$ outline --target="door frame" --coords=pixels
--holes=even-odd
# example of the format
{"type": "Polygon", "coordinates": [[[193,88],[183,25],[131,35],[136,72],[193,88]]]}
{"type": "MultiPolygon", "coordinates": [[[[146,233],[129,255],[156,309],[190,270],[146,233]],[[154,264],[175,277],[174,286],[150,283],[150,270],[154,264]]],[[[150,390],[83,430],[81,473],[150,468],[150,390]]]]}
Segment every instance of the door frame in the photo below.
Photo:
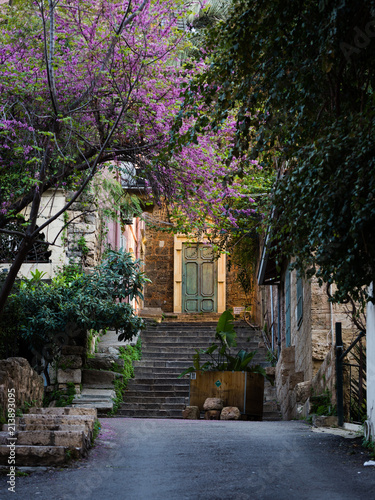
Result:
{"type": "MultiPolygon", "coordinates": [[[[175,234],[174,237],[174,308],[173,312],[177,314],[182,312],[182,249],[184,243],[197,243],[198,241],[181,234],[175,234]]],[[[217,313],[221,313],[225,311],[226,299],[226,254],[221,254],[217,263],[217,313]]],[[[202,238],[198,243],[209,243],[208,239],[202,238]]]]}

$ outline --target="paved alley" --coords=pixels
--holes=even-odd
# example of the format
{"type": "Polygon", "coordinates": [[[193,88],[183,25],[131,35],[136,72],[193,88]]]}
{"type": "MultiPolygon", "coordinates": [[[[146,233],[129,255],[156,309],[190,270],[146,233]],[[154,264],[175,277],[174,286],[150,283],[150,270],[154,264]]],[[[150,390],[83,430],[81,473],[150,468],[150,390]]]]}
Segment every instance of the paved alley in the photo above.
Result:
{"type": "Polygon", "coordinates": [[[86,460],[74,463],[70,468],[43,472],[16,478],[16,494],[7,492],[6,478],[2,476],[0,480],[0,498],[34,499],[45,500],[97,500],[101,499],[132,500],[269,500],[310,500],[369,500],[375,497],[375,467],[364,467],[364,462],[369,458],[358,443],[359,439],[353,441],[337,436],[312,432],[310,426],[298,421],[262,422],[145,419],[101,418],[102,430],[95,447],[86,460]]]}

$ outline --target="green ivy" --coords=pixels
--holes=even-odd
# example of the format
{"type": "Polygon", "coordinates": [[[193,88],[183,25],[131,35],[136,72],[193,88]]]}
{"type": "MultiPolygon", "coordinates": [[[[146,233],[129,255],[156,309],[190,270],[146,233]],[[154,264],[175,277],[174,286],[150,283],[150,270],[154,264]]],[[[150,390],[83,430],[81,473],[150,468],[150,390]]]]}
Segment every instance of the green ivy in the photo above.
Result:
{"type": "Polygon", "coordinates": [[[276,184],[272,196],[272,244],[280,268],[284,258],[295,257],[295,266],[309,277],[315,274],[321,283],[338,285],[332,299],[342,303],[351,297],[364,305],[367,299],[366,288],[375,278],[375,139],[374,89],[375,85],[375,49],[374,24],[375,0],[290,1],[268,0],[233,0],[226,20],[207,28],[205,34],[205,51],[210,65],[187,87],[183,112],[178,117],[176,131],[185,117],[194,116],[197,120],[195,128],[210,126],[215,130],[231,115],[235,119],[237,140],[228,157],[236,156],[244,161],[257,160],[267,169],[281,168],[283,175],[276,184]]]}
{"type": "Polygon", "coordinates": [[[113,408],[109,415],[115,415],[118,409],[123,401],[124,394],[129,380],[134,377],[134,372],[133,361],[141,359],[141,340],[139,336],[136,346],[127,345],[126,347],[119,347],[119,357],[124,360],[124,368],[120,370],[115,365],[114,370],[122,374],[121,378],[115,380],[114,385],[114,390],[116,395],[114,399],[114,403],[113,408]]]}

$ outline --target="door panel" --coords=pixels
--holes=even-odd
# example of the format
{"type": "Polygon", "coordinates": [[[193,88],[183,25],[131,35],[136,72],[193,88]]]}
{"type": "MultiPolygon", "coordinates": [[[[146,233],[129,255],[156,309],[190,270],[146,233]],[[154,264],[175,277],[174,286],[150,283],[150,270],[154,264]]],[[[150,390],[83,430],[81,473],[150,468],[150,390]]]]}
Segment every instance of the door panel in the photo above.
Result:
{"type": "Polygon", "coordinates": [[[184,244],[182,256],[183,260],[182,300],[183,312],[216,312],[217,308],[217,262],[213,260],[213,254],[212,250],[208,245],[200,244],[184,244]]]}
{"type": "Polygon", "coordinates": [[[186,297],[185,306],[185,312],[189,312],[187,313],[194,312],[199,312],[198,307],[198,300],[187,299],[186,297]]]}
{"type": "Polygon", "coordinates": [[[201,292],[202,296],[213,296],[215,291],[214,276],[214,262],[204,262],[201,266],[201,292]]]}
{"type": "Polygon", "coordinates": [[[186,265],[186,294],[190,296],[196,296],[198,293],[198,264],[195,262],[188,262],[186,265]]]}

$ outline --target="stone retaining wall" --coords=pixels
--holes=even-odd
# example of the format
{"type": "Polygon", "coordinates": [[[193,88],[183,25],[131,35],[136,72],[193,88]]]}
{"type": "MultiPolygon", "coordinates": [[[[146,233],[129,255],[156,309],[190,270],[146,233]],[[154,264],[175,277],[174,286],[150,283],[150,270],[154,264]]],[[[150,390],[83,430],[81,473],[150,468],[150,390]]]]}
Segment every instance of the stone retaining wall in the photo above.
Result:
{"type": "Polygon", "coordinates": [[[22,408],[24,404],[34,402],[35,405],[41,405],[43,399],[44,385],[42,376],[38,375],[31,367],[29,363],[26,359],[18,357],[0,360],[0,416],[5,417],[8,411],[8,390],[13,390],[10,394],[14,395],[16,409],[22,408]]]}

